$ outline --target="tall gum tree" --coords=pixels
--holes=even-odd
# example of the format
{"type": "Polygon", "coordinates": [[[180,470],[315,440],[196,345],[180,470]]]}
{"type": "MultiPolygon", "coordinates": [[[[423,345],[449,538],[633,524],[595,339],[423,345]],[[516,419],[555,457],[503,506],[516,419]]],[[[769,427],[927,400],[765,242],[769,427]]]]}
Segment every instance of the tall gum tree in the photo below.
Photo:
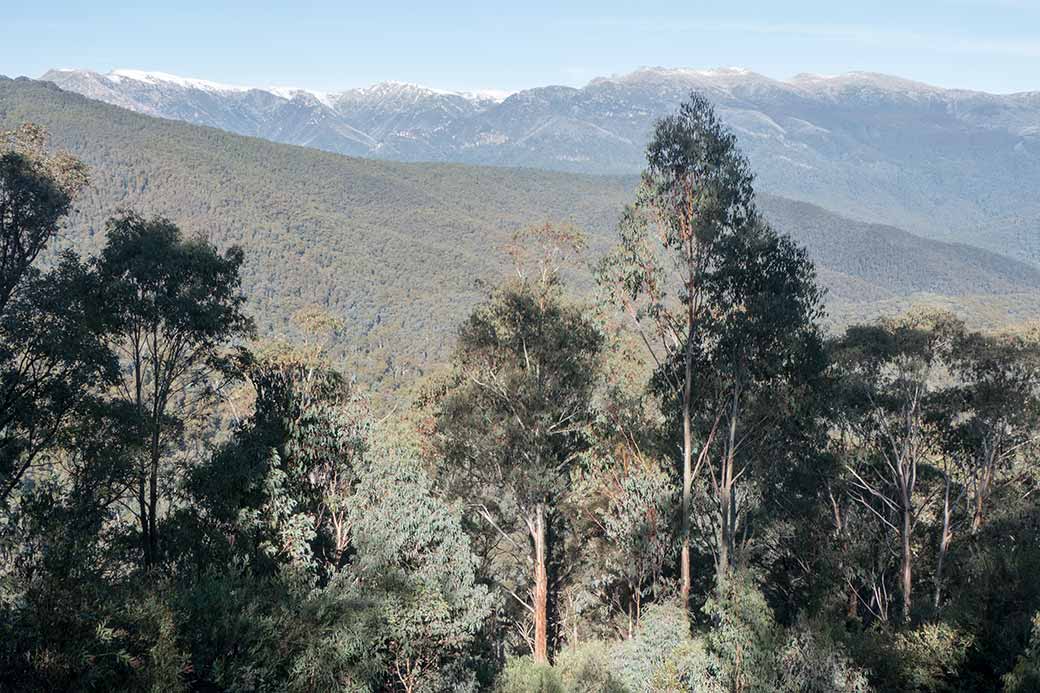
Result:
{"type": "Polygon", "coordinates": [[[896,319],[884,320],[875,325],[854,326],[831,344],[831,367],[841,388],[839,426],[852,442],[843,465],[848,474],[847,492],[854,503],[866,511],[897,544],[898,578],[902,620],[910,621],[913,606],[914,544],[920,522],[928,511],[932,495],[924,494],[921,483],[926,467],[933,467],[940,456],[933,413],[934,394],[948,348],[953,318],[945,313],[915,313],[896,319]]]}
{"type": "MultiPolygon", "coordinates": [[[[805,251],[787,237],[780,235],[759,219],[719,241],[718,262],[703,278],[703,292],[708,310],[698,331],[694,383],[702,396],[692,418],[698,438],[706,441],[707,490],[712,510],[708,535],[716,560],[716,578],[720,588],[738,559],[741,547],[753,533],[748,520],[755,509],[765,523],[787,506],[789,499],[776,498],[766,487],[789,475],[782,467],[797,467],[815,428],[813,388],[821,381],[825,362],[817,321],[822,312],[813,266],[805,251]],[[747,491],[756,484],[761,487],[755,493],[747,491]]],[[[656,383],[667,385],[667,381],[659,375],[656,383]]]]}
{"type": "Polygon", "coordinates": [[[754,223],[753,176],[748,161],[738,150],[735,136],[727,130],[706,98],[693,93],[676,114],[658,121],[647,149],[647,163],[635,203],[626,209],[619,224],[620,244],[603,261],[597,274],[611,301],[628,315],[680,407],[682,487],[681,504],[681,593],[684,604],[688,604],[691,586],[690,543],[690,518],[693,484],[708,449],[708,440],[694,440],[694,412],[701,394],[695,391],[698,332],[708,310],[704,279],[717,267],[725,240],[754,223]],[[682,365],[676,372],[670,365],[677,359],[682,365]]]}
{"type": "Polygon", "coordinates": [[[67,154],[48,152],[45,130],[29,123],[12,132],[0,132],[0,506],[4,505],[47,451],[52,449],[74,413],[116,377],[115,359],[105,344],[105,335],[112,327],[110,306],[100,299],[97,276],[71,253],[63,253],[46,273],[38,268],[38,258],[59,231],[77,195],[87,183],[87,171],[81,163],[67,154]]]}
{"type": "Polygon", "coordinates": [[[939,471],[942,481],[940,528],[934,576],[933,605],[938,610],[942,606],[944,570],[952,542],[957,535],[966,529],[974,536],[979,532],[994,504],[993,497],[1023,496],[1029,487],[1023,483],[1040,450],[1037,428],[1040,411],[1040,346],[1035,331],[995,334],[971,332],[958,325],[952,332],[947,366],[953,382],[936,397],[933,419],[942,432],[943,457],[939,471]]]}
{"type": "Polygon", "coordinates": [[[587,428],[592,418],[592,394],[597,381],[603,340],[600,331],[580,307],[567,304],[562,295],[559,275],[563,259],[581,245],[570,230],[547,226],[518,235],[510,250],[517,265],[516,278],[497,289],[486,302],[476,308],[459,332],[451,379],[436,403],[436,440],[445,461],[445,477],[493,533],[503,552],[512,554],[528,569],[529,599],[499,580],[499,584],[529,613],[534,624],[530,644],[535,660],[545,663],[549,658],[550,599],[552,539],[558,518],[558,504],[569,490],[572,469],[587,446],[587,428]]]}
{"type": "Polygon", "coordinates": [[[220,348],[233,339],[251,333],[252,321],[241,311],[245,299],[240,290],[240,269],[244,256],[239,248],[231,248],[223,256],[205,240],[185,239],[174,223],[162,218],[146,219],[130,211],[110,219],[107,230],[107,241],[96,263],[110,302],[119,309],[119,327],[111,340],[124,365],[120,393],[137,411],[145,443],[137,480],[136,499],[144,566],[153,567],[159,558],[160,481],[165,471],[163,461],[181,421],[173,406],[178,400],[192,399],[206,392],[206,377],[214,366],[220,348]]]}

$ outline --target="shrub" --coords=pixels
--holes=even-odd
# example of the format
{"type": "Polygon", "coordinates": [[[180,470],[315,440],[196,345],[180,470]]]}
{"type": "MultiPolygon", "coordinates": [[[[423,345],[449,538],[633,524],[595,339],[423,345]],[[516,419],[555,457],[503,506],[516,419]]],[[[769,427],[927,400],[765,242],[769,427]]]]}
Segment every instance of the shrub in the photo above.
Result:
{"type": "Polygon", "coordinates": [[[914,630],[898,634],[895,639],[896,649],[902,663],[902,673],[906,688],[928,691],[947,691],[947,684],[955,679],[972,643],[971,637],[944,623],[923,624],[914,630]]]}
{"type": "Polygon", "coordinates": [[[707,651],[703,639],[692,638],[677,647],[663,666],[659,668],[649,683],[649,690],[655,693],[671,693],[679,691],[694,693],[727,693],[720,680],[718,659],[707,651]]]}
{"type": "Polygon", "coordinates": [[[835,642],[820,624],[800,622],[787,631],[785,642],[777,654],[777,664],[780,677],[779,690],[792,693],[866,693],[871,690],[866,674],[850,660],[839,643],[835,642]]]}
{"type": "Polygon", "coordinates": [[[1006,693],[1025,693],[1032,691],[1040,690],[1040,611],[1033,617],[1033,629],[1030,641],[1025,651],[1017,660],[1013,670],[1003,677],[1006,693]]]}
{"type": "Polygon", "coordinates": [[[555,667],[567,693],[625,693],[626,689],[611,667],[612,648],[605,643],[598,641],[591,641],[563,651],[558,657],[555,667]]]}
{"type": "Polygon", "coordinates": [[[633,638],[618,647],[615,662],[616,673],[628,691],[638,693],[653,691],[653,680],[672,658],[679,647],[689,643],[691,639],[689,619],[684,611],[677,606],[665,604],[655,604],[646,608],[633,638]]]}
{"type": "Polygon", "coordinates": [[[714,625],[706,634],[706,645],[709,652],[717,658],[719,675],[728,690],[775,692],[778,679],[776,657],[782,632],[776,625],[772,612],[763,595],[746,575],[734,574],[724,584],[720,590],[706,602],[704,610],[714,625]]]}
{"type": "Polygon", "coordinates": [[[548,665],[537,663],[528,657],[510,659],[498,678],[494,690],[498,693],[567,693],[558,672],[548,665]]]}

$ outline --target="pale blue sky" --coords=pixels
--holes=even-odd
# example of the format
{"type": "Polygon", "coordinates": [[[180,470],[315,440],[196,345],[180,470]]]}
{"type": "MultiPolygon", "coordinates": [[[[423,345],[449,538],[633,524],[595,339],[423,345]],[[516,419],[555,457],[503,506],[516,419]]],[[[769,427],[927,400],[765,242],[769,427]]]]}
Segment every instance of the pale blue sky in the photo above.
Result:
{"type": "Polygon", "coordinates": [[[203,1],[49,0],[4,0],[0,33],[0,74],[38,76],[50,67],[82,67],[103,71],[118,68],[138,68],[251,86],[283,85],[332,90],[393,79],[450,89],[513,89],[550,84],[584,85],[592,77],[626,72],[641,66],[694,67],[741,66],[780,79],[802,72],[833,74],[853,70],[881,71],[941,85],[1000,92],[1040,90],[1040,0],[821,0],[696,2],[560,2],[536,0],[508,2],[448,2],[338,1],[276,3],[259,0],[203,1]]]}

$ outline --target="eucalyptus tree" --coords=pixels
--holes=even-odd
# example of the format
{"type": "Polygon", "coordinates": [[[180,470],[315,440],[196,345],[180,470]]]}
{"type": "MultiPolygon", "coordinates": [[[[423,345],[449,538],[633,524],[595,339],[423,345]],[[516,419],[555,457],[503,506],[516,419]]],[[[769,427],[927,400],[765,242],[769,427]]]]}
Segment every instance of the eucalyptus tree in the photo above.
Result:
{"type": "Polygon", "coordinates": [[[46,148],[47,134],[40,126],[26,124],[16,130],[0,133],[0,315],[4,312],[16,288],[59,229],[63,220],[72,209],[73,200],[88,183],[87,169],[80,161],[65,153],[51,153],[46,148]]]}
{"type": "Polygon", "coordinates": [[[461,664],[471,652],[493,606],[485,585],[478,583],[477,562],[463,528],[457,507],[435,496],[430,478],[423,470],[416,455],[404,447],[376,449],[360,467],[355,492],[347,498],[350,537],[353,556],[352,564],[340,574],[339,580],[350,580],[358,597],[376,597],[375,611],[382,626],[377,646],[385,653],[387,677],[393,689],[413,693],[429,690],[459,690],[470,676],[461,664]]]}
{"type": "Polygon", "coordinates": [[[843,464],[848,474],[847,491],[852,500],[878,522],[883,533],[898,543],[898,585],[904,622],[910,619],[913,599],[914,543],[919,525],[929,509],[931,494],[925,494],[921,483],[927,469],[936,462],[941,453],[932,409],[939,376],[958,322],[947,314],[910,314],[898,319],[884,320],[875,325],[853,326],[831,344],[832,370],[841,385],[840,426],[852,441],[843,464]]]}
{"type": "MultiPolygon", "coordinates": [[[[708,311],[698,332],[695,382],[702,397],[692,419],[704,446],[710,500],[713,548],[716,559],[716,577],[721,587],[736,562],[741,541],[754,533],[749,525],[751,512],[760,510],[766,521],[771,509],[763,507],[773,485],[793,492],[790,486],[777,483],[808,454],[805,445],[815,429],[814,393],[820,384],[825,363],[817,321],[821,313],[821,293],[815,284],[815,271],[805,252],[788,237],[777,234],[763,221],[756,219],[738,232],[719,239],[717,264],[705,275],[702,286],[708,311]]],[[[790,498],[772,508],[788,505],[790,498]]]]}
{"type": "Polygon", "coordinates": [[[0,133],[0,505],[9,498],[43,454],[55,444],[77,410],[115,378],[115,361],[104,340],[113,325],[111,307],[101,297],[97,274],[70,253],[62,253],[48,272],[37,268],[37,259],[58,232],[77,195],[87,183],[85,166],[67,154],[47,152],[45,132],[37,126],[27,125],[11,133],[0,133]]]}
{"type": "MultiPolygon", "coordinates": [[[[681,443],[682,494],[681,499],[681,594],[687,604],[691,587],[690,530],[693,484],[721,430],[714,424],[698,432],[696,420],[706,394],[698,388],[698,362],[705,357],[703,332],[712,316],[721,308],[723,275],[737,276],[733,253],[762,230],[754,206],[753,175],[748,161],[738,149],[735,136],[725,127],[706,98],[693,93],[676,114],[658,121],[647,149],[647,165],[635,203],[626,209],[619,224],[620,244],[600,265],[599,280],[613,303],[625,312],[657,366],[657,381],[678,412],[677,429],[681,443]],[[722,281],[710,289],[714,277],[722,281]]],[[[813,287],[806,296],[806,318],[815,310],[813,287]]]]}
{"type": "Polygon", "coordinates": [[[496,289],[486,301],[477,307],[460,329],[451,378],[437,402],[435,435],[447,468],[445,474],[480,517],[498,536],[498,544],[515,551],[530,569],[530,599],[510,590],[513,597],[533,618],[532,652],[538,661],[548,661],[551,544],[558,505],[569,489],[572,468],[587,445],[586,428],[593,415],[591,399],[597,380],[603,339],[599,330],[581,307],[569,304],[563,299],[560,280],[560,262],[577,239],[567,231],[546,227],[518,237],[513,250],[517,263],[517,278],[496,289]],[[521,261],[534,247],[534,267],[521,261]],[[528,543],[518,539],[518,531],[530,538],[528,543]]]}
{"type": "Polygon", "coordinates": [[[960,329],[953,331],[947,361],[953,384],[942,392],[933,415],[942,432],[943,457],[940,470],[943,481],[938,549],[934,577],[933,606],[938,609],[941,605],[945,562],[955,535],[966,528],[973,536],[979,533],[1000,494],[1006,499],[1025,494],[1030,485],[1025,481],[1036,472],[1037,454],[1040,450],[1037,426],[1040,421],[1040,345],[1034,332],[987,334],[960,329]]]}
{"type": "MultiPolygon", "coordinates": [[[[667,458],[658,451],[657,421],[648,416],[647,395],[631,396],[615,385],[599,399],[598,416],[592,428],[591,445],[576,473],[571,505],[576,516],[575,529],[581,545],[580,589],[594,597],[603,610],[593,612],[598,617],[594,627],[612,626],[617,632],[631,638],[639,626],[645,606],[664,593],[664,573],[675,546],[677,485],[670,471],[667,458]]],[[[578,643],[577,634],[573,632],[570,641],[578,643]]]]}
{"type": "Polygon", "coordinates": [[[96,261],[97,271],[105,287],[106,301],[117,310],[118,327],[110,341],[123,362],[124,375],[118,387],[122,398],[132,404],[142,425],[146,451],[141,457],[137,476],[135,513],[140,526],[142,559],[146,567],[154,566],[159,558],[160,482],[169,471],[162,463],[184,418],[174,407],[175,401],[189,402],[206,391],[206,378],[215,366],[220,349],[232,340],[251,333],[253,323],[243,312],[244,297],[240,291],[240,270],[244,253],[235,246],[222,255],[204,239],[185,239],[175,224],[163,218],[146,219],[133,212],[124,212],[107,222],[107,242],[96,261]]]}
{"type": "Polygon", "coordinates": [[[950,369],[957,381],[950,392],[959,415],[948,437],[955,455],[961,460],[967,477],[965,481],[970,497],[971,531],[976,534],[984,524],[995,492],[1009,481],[1016,468],[1021,469],[1021,463],[1034,461],[1038,442],[1037,424],[1040,420],[1040,345],[1035,334],[1010,334],[988,335],[976,332],[963,332],[951,346],[950,369]]]}

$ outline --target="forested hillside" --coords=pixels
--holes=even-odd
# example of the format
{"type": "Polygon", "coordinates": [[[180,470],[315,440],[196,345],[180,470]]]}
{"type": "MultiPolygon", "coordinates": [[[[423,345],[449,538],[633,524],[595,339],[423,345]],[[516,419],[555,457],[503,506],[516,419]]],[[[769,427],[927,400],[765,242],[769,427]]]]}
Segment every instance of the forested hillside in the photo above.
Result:
{"type": "MultiPolygon", "coordinates": [[[[406,164],[355,159],[140,115],[65,92],[45,82],[0,79],[0,128],[36,121],[48,129],[54,143],[81,158],[91,168],[91,185],[79,199],[62,243],[89,254],[102,247],[103,221],[122,205],[169,217],[190,234],[202,233],[219,247],[238,244],[244,248],[243,288],[262,335],[291,331],[289,315],[309,303],[325,306],[345,321],[337,353],[351,352],[348,362],[366,380],[397,378],[445,358],[454,326],[482,294],[473,281],[498,275],[508,259],[501,250],[518,228],[547,221],[571,221],[589,233],[588,262],[574,269],[574,291],[587,292],[593,286],[587,268],[611,243],[619,212],[635,189],[636,179],[443,164],[406,164]]],[[[777,227],[808,247],[829,293],[830,325],[919,302],[964,305],[967,319],[991,326],[1035,317],[1040,271],[1006,258],[964,246],[936,243],[890,228],[853,222],[812,206],[762,194],[763,212],[777,227]]]]}

